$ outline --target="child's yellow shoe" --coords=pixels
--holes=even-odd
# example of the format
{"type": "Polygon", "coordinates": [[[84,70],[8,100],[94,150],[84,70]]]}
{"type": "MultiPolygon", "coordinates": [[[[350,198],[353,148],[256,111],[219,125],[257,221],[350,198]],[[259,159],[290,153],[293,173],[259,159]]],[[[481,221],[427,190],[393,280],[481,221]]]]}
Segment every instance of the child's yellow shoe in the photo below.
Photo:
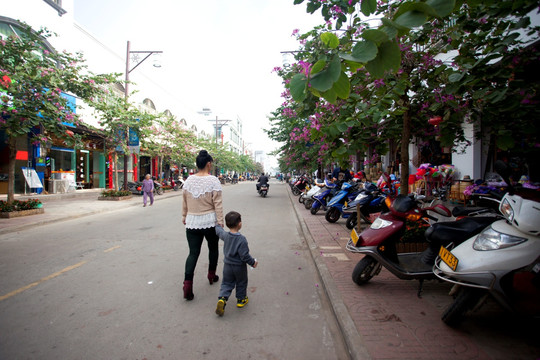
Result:
{"type": "Polygon", "coordinates": [[[246,297],[242,299],[238,299],[237,302],[237,307],[240,308],[241,308],[248,304],[249,301],[247,295],[246,297]]]}
{"type": "Polygon", "coordinates": [[[225,298],[220,298],[218,301],[217,306],[215,311],[217,315],[222,316],[224,315],[224,310],[226,305],[226,301],[225,298]]]}

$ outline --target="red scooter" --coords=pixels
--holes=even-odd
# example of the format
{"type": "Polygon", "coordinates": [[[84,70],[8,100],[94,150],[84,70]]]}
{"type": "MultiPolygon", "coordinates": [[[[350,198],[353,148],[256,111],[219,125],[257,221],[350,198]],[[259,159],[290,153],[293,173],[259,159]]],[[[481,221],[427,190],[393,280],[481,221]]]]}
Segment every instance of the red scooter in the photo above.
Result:
{"type": "Polygon", "coordinates": [[[407,280],[418,279],[420,283],[418,291],[419,298],[422,291],[423,281],[427,279],[436,279],[432,269],[441,245],[446,246],[453,242],[455,244],[460,243],[478,233],[498,218],[494,217],[469,217],[456,221],[435,223],[431,226],[426,222],[430,219],[437,222],[437,218],[429,214],[430,211],[449,218],[452,214],[449,209],[440,204],[434,206],[421,208],[413,198],[405,195],[387,196],[385,201],[389,211],[380,215],[370,226],[359,234],[353,229],[351,233],[351,238],[347,245],[347,249],[352,252],[366,254],[355,266],[352,275],[353,282],[361,286],[378,274],[383,266],[398,278],[407,280]],[[427,248],[422,252],[398,253],[397,247],[410,226],[415,227],[415,224],[425,224],[426,229],[425,234],[421,234],[413,242],[423,242],[427,244],[427,248]]]}

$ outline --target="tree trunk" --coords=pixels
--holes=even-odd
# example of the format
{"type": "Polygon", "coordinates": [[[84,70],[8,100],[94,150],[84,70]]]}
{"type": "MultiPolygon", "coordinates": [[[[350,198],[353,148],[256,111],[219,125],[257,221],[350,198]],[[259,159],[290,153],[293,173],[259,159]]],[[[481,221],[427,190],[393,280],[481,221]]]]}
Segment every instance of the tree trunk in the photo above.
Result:
{"type": "Polygon", "coordinates": [[[411,130],[411,119],[409,111],[409,99],[406,95],[401,98],[404,102],[403,106],[407,109],[403,115],[403,129],[401,141],[401,167],[400,171],[401,175],[400,184],[400,193],[405,195],[408,194],[409,162],[409,145],[411,130]]]}
{"type": "Polygon", "coordinates": [[[16,139],[11,135],[8,142],[9,150],[8,175],[8,179],[7,202],[11,204],[14,200],[14,191],[15,175],[16,153],[16,139]]]}

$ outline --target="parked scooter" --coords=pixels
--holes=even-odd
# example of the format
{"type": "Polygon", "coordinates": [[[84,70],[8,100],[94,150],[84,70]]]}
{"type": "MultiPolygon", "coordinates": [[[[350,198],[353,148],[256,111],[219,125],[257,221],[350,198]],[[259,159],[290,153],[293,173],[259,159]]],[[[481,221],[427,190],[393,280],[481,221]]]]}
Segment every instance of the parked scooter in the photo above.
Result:
{"type": "Polygon", "coordinates": [[[169,180],[165,180],[163,183],[163,185],[168,186],[175,191],[177,191],[183,187],[183,181],[178,178],[175,181],[174,177],[170,176],[169,180]]]}
{"type": "Polygon", "coordinates": [[[164,192],[162,185],[158,181],[154,180],[154,188],[153,193],[159,195],[163,194],[164,192]]]}
{"type": "Polygon", "coordinates": [[[359,205],[360,216],[362,220],[368,224],[372,223],[370,218],[371,214],[379,213],[388,210],[385,204],[386,194],[383,192],[372,183],[367,183],[354,200],[342,209],[344,213],[350,213],[350,215],[347,219],[346,223],[346,227],[351,230],[358,224],[357,207],[359,205]]]}
{"type": "Polygon", "coordinates": [[[341,187],[341,190],[329,201],[327,206],[328,208],[325,215],[325,218],[328,222],[333,223],[337,222],[341,217],[346,218],[350,216],[350,213],[344,213],[343,208],[346,203],[354,201],[358,194],[358,183],[350,182],[344,182],[341,187]]]}
{"type": "Polygon", "coordinates": [[[442,248],[433,269],[436,276],[443,280],[456,284],[452,290],[454,301],[443,313],[442,320],[449,326],[457,326],[469,310],[473,311],[481,306],[489,295],[506,309],[531,316],[540,316],[540,191],[513,187],[509,179],[509,168],[503,162],[497,162],[494,167],[508,185],[508,191],[501,200],[499,208],[505,219],[494,222],[480,234],[471,238],[451,250],[442,248]]]}
{"type": "Polygon", "coordinates": [[[132,194],[137,195],[142,195],[142,183],[137,181],[137,182],[128,181],[128,189],[132,194]]]}
{"type": "Polygon", "coordinates": [[[326,184],[319,179],[315,179],[314,186],[309,189],[308,191],[305,191],[300,195],[299,200],[302,204],[303,203],[306,209],[310,209],[314,201],[313,196],[320,194],[323,190],[326,184]]]}
{"type": "Polygon", "coordinates": [[[304,175],[302,175],[293,183],[291,187],[293,195],[297,196],[301,194],[309,183],[308,178],[304,175]]]}
{"type": "Polygon", "coordinates": [[[332,182],[325,178],[324,185],[325,183],[325,188],[320,194],[312,196],[314,201],[311,207],[310,211],[312,215],[317,214],[320,209],[323,209],[326,213],[327,209],[327,203],[331,198],[337,186],[332,182]]]}
{"type": "Polygon", "coordinates": [[[425,238],[416,239],[420,242],[427,242],[427,249],[422,252],[402,253],[397,253],[397,245],[407,230],[407,222],[424,222],[428,219],[437,220],[429,212],[433,212],[446,217],[452,216],[450,210],[441,204],[437,204],[431,207],[420,208],[417,202],[411,196],[400,195],[396,197],[388,196],[385,201],[390,211],[383,213],[366,229],[359,234],[353,229],[347,247],[349,251],[367,255],[358,262],[353,271],[352,278],[356,284],[362,285],[378,274],[383,266],[400,279],[410,280],[415,279],[419,280],[418,296],[420,296],[424,279],[435,279],[432,268],[441,245],[447,245],[451,242],[461,242],[478,233],[494,221],[496,217],[475,217],[465,218],[459,221],[435,223],[425,231],[425,238]]]}

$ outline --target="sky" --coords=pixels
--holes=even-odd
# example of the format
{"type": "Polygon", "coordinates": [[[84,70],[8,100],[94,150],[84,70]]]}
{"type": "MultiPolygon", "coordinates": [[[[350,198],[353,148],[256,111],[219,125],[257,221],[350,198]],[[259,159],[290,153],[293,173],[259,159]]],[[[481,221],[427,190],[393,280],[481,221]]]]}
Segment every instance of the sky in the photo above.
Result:
{"type": "MultiPolygon", "coordinates": [[[[243,123],[243,135],[246,143],[250,143],[253,150],[271,151],[280,145],[269,140],[262,129],[269,128],[268,116],[283,102],[281,94],[284,90],[281,80],[272,70],[275,66],[281,66],[283,61],[282,51],[296,50],[299,46],[292,34],[294,29],[305,32],[324,22],[319,12],[312,15],[307,13],[305,4],[293,5],[293,0],[153,0],[74,0],[74,16],[76,21],[103,43],[125,58],[126,42],[130,41],[132,50],[160,50],[164,53],[158,57],[162,67],[157,71],[152,71],[152,79],[173,96],[179,108],[191,113],[199,111],[204,107],[212,109],[212,119],[235,119],[239,116],[243,123]]],[[[157,110],[165,111],[156,100],[157,110]]],[[[174,113],[180,118],[186,115],[174,113]]]]}

